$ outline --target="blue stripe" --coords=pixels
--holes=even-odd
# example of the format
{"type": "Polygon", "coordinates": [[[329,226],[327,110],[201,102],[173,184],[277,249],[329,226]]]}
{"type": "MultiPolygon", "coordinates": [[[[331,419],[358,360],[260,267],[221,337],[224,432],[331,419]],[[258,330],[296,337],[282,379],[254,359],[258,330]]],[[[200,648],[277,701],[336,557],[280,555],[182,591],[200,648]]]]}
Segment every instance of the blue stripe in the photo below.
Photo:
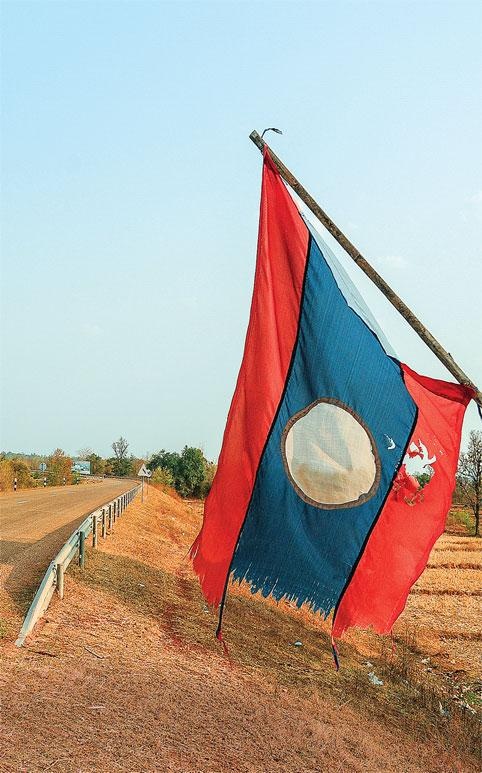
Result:
{"type": "Polygon", "coordinates": [[[261,591],[264,596],[271,594],[277,599],[284,597],[295,600],[299,606],[306,601],[315,610],[328,614],[335,605],[357,560],[367,535],[385,500],[412,430],[416,407],[403,382],[398,364],[386,354],[376,336],[346,302],[316,242],[310,239],[303,303],[295,352],[283,398],[259,467],[251,500],[232,563],[233,579],[249,581],[253,592],[261,591]],[[362,505],[334,509],[321,509],[302,500],[288,478],[283,462],[281,447],[283,430],[290,419],[313,402],[323,398],[335,399],[345,404],[360,417],[372,435],[380,459],[380,482],[373,496],[362,505]],[[396,448],[388,449],[387,436],[393,439],[396,448]]]}

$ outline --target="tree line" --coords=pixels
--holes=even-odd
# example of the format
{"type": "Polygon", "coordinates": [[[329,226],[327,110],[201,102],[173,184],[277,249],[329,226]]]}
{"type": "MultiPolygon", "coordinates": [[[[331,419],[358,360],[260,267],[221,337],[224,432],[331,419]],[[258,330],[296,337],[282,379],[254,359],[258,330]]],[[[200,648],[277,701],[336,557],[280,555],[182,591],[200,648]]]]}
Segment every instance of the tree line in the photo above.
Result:
{"type": "MultiPolygon", "coordinates": [[[[113,457],[103,458],[88,448],[79,450],[78,458],[90,462],[90,474],[96,476],[135,477],[144,463],[152,473],[152,482],[159,485],[172,487],[183,497],[204,498],[209,491],[216,471],[216,464],[206,459],[201,449],[185,446],[181,452],[161,450],[144,460],[128,453],[129,443],[122,436],[112,443],[113,457]]],[[[16,477],[18,488],[28,488],[36,485],[45,478],[48,485],[80,483],[81,476],[72,469],[73,459],[64,453],[63,449],[57,449],[47,457],[0,452],[0,490],[11,491],[16,477]],[[46,462],[46,471],[40,471],[39,462],[46,462]]],[[[470,434],[467,450],[460,454],[454,496],[454,503],[463,505],[471,510],[475,524],[474,530],[475,536],[480,536],[480,514],[482,507],[482,432],[473,430],[470,434]]],[[[426,475],[427,480],[418,480],[423,487],[430,482],[432,476],[426,475]]]]}
{"type": "Polygon", "coordinates": [[[129,452],[129,443],[122,436],[112,443],[113,456],[104,458],[89,448],[80,449],[76,458],[68,456],[62,449],[57,449],[48,456],[17,454],[6,452],[0,453],[0,490],[11,491],[17,478],[17,488],[27,488],[45,484],[50,486],[80,483],[83,476],[72,469],[74,461],[86,461],[90,463],[90,474],[94,476],[105,476],[135,478],[144,463],[152,473],[151,481],[159,485],[173,488],[183,497],[204,498],[210,489],[216,468],[214,463],[206,459],[201,449],[185,446],[181,452],[161,450],[146,459],[137,457],[129,452]],[[46,470],[39,469],[41,464],[45,464],[46,470]]]}

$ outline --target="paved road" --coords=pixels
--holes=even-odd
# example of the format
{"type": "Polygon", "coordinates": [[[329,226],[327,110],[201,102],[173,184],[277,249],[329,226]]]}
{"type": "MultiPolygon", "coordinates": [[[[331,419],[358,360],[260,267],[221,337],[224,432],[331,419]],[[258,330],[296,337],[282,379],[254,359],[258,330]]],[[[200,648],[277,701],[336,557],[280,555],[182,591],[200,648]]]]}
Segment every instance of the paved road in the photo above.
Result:
{"type": "MultiPolygon", "coordinates": [[[[4,602],[11,608],[12,603],[22,614],[33,597],[38,583],[49,564],[66,540],[89,512],[133,487],[136,481],[105,480],[72,486],[22,490],[0,495],[0,602],[4,602]]],[[[6,604],[0,603],[0,613],[6,604]]]]}

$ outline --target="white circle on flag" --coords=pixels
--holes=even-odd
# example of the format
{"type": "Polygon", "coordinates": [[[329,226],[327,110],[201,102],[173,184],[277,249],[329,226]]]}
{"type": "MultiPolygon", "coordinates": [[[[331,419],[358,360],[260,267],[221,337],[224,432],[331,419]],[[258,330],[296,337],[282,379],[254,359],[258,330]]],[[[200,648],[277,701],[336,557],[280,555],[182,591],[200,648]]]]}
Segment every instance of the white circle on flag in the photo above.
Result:
{"type": "Polygon", "coordinates": [[[378,487],[380,476],[380,463],[374,440],[369,430],[360,418],[346,405],[335,399],[325,398],[316,401],[297,413],[288,421],[282,436],[282,455],[287,475],[299,496],[308,503],[322,509],[331,509],[353,507],[364,503],[374,495],[378,487]]]}

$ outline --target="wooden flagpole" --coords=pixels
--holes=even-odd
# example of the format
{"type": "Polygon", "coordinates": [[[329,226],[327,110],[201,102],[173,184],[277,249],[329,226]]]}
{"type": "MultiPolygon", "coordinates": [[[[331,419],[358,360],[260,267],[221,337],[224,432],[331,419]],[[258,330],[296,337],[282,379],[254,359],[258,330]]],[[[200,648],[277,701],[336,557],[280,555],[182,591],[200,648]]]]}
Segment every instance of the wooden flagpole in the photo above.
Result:
{"type": "MultiPolygon", "coordinates": [[[[381,291],[390,302],[405,319],[424,342],[455,378],[459,383],[472,387],[476,393],[474,399],[482,408],[482,393],[469,378],[453,359],[450,353],[445,350],[428,330],[362,255],[294,176],[273,151],[269,148],[270,157],[284,180],[294,191],[361,269],[381,291]]],[[[249,137],[262,152],[267,145],[255,129],[249,137]]]]}

